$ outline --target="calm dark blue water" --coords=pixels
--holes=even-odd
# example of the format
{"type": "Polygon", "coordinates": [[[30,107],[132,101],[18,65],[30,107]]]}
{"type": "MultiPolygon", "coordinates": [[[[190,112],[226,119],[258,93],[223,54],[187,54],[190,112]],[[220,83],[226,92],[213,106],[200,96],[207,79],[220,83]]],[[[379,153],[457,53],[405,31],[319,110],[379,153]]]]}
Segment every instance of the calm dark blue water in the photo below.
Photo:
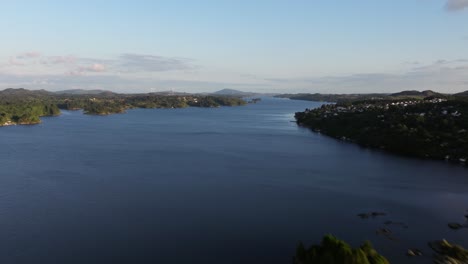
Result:
{"type": "Polygon", "coordinates": [[[294,112],[320,105],[312,102],[266,98],[258,104],[235,108],[201,109],[131,110],[127,114],[106,116],[87,116],[77,112],[64,112],[60,117],[44,118],[41,125],[6,127],[0,129],[0,263],[283,263],[290,263],[298,240],[309,244],[318,242],[324,234],[332,233],[356,245],[369,238],[379,251],[395,263],[429,263],[429,256],[409,261],[405,255],[407,248],[419,248],[430,256],[427,241],[446,238],[468,247],[468,230],[453,231],[448,229],[447,222],[463,222],[468,206],[468,169],[444,163],[397,157],[340,142],[298,127],[292,121],[294,112]],[[405,222],[409,227],[389,226],[396,240],[389,240],[375,233],[388,220],[405,222]],[[389,213],[386,217],[363,220],[355,215],[366,211],[383,211],[389,213]]]}

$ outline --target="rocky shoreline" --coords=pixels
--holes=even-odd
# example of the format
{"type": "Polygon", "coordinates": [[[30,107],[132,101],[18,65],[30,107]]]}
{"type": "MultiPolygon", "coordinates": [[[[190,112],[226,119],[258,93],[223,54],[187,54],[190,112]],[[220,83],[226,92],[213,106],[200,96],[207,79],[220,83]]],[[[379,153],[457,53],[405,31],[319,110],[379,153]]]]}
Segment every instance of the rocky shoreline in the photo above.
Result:
{"type": "MultiPolygon", "coordinates": [[[[451,243],[444,239],[440,240],[436,240],[428,242],[428,246],[433,251],[432,255],[433,263],[438,264],[468,264],[468,250],[459,245],[451,243]]],[[[398,239],[394,234],[390,226],[397,226],[407,230],[410,227],[405,223],[388,220],[382,223],[386,226],[376,230],[376,235],[381,236],[389,240],[397,241],[398,239]]],[[[368,219],[374,219],[386,217],[388,213],[380,212],[370,212],[366,213],[360,213],[356,215],[363,220],[368,219]]],[[[410,248],[406,251],[406,255],[411,258],[424,256],[425,254],[422,249],[414,248],[410,248]]],[[[448,223],[448,229],[457,230],[464,228],[468,228],[468,214],[465,214],[466,221],[464,224],[454,223],[448,223]]]]}
{"type": "Polygon", "coordinates": [[[2,124],[0,124],[0,127],[8,126],[25,125],[34,125],[42,123],[40,122],[42,121],[36,122],[18,122],[18,123],[16,122],[8,121],[2,124]]]}

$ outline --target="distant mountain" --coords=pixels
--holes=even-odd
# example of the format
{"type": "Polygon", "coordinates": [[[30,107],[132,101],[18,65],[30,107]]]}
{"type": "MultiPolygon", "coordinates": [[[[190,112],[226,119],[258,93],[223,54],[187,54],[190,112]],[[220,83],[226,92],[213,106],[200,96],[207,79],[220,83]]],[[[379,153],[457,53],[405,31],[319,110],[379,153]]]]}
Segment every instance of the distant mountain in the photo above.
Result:
{"type": "Polygon", "coordinates": [[[239,91],[240,90],[228,89],[224,89],[217,91],[210,94],[219,95],[223,95],[240,96],[248,96],[255,95],[255,93],[239,91]]]}
{"type": "Polygon", "coordinates": [[[107,94],[114,94],[113,92],[105,90],[101,90],[97,89],[93,90],[79,89],[71,89],[69,90],[57,91],[53,93],[59,94],[78,95],[90,95],[107,94]]]}
{"type": "Polygon", "coordinates": [[[430,90],[426,90],[421,92],[416,90],[407,90],[409,91],[404,91],[397,93],[392,94],[389,96],[400,97],[429,97],[431,96],[444,97],[444,95],[430,90]]]}

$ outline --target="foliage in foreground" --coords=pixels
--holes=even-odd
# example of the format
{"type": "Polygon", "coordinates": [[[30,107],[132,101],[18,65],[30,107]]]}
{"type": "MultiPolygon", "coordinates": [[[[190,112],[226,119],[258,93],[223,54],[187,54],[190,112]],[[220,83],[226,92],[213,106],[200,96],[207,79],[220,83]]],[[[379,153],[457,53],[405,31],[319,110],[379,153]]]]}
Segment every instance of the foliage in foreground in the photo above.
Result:
{"type": "Polygon", "coordinates": [[[439,264],[459,264],[468,263],[468,251],[459,245],[451,244],[445,240],[436,241],[429,243],[429,246],[437,253],[434,259],[434,263],[439,264]]]}
{"type": "Polygon", "coordinates": [[[366,241],[361,247],[353,249],[349,244],[331,235],[326,235],[323,239],[320,245],[313,245],[307,250],[301,242],[297,247],[296,254],[294,258],[294,264],[389,264],[388,260],[382,256],[378,254],[376,250],[372,246],[370,242],[366,241]]]}

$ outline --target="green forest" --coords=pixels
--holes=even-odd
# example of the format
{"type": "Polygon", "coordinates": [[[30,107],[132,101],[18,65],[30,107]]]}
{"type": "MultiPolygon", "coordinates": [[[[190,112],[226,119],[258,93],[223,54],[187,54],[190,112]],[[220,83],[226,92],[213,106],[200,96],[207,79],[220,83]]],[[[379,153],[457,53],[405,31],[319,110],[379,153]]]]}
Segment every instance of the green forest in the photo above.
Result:
{"type": "Polygon", "coordinates": [[[35,124],[40,123],[40,117],[45,116],[52,116],[59,115],[60,111],[56,104],[46,101],[34,100],[30,101],[24,100],[26,101],[0,102],[0,124],[4,124],[8,122],[18,124],[35,124]]]}
{"type": "Polygon", "coordinates": [[[83,110],[83,114],[98,115],[105,115],[119,113],[124,113],[127,109],[140,108],[169,108],[202,107],[239,106],[245,105],[246,101],[239,97],[231,96],[187,95],[134,94],[118,94],[107,92],[96,94],[58,94],[42,90],[34,91],[23,89],[7,89],[0,92],[0,126],[6,125],[23,124],[36,124],[41,122],[39,117],[46,116],[55,116],[60,114],[60,109],[67,110],[83,110]]]}
{"type": "Polygon", "coordinates": [[[460,97],[455,99],[440,99],[429,97],[422,100],[377,100],[357,101],[350,103],[326,104],[319,108],[296,113],[295,117],[298,124],[332,137],[356,143],[366,147],[377,148],[400,154],[424,158],[455,161],[464,163],[468,155],[468,100],[460,97]]]}

